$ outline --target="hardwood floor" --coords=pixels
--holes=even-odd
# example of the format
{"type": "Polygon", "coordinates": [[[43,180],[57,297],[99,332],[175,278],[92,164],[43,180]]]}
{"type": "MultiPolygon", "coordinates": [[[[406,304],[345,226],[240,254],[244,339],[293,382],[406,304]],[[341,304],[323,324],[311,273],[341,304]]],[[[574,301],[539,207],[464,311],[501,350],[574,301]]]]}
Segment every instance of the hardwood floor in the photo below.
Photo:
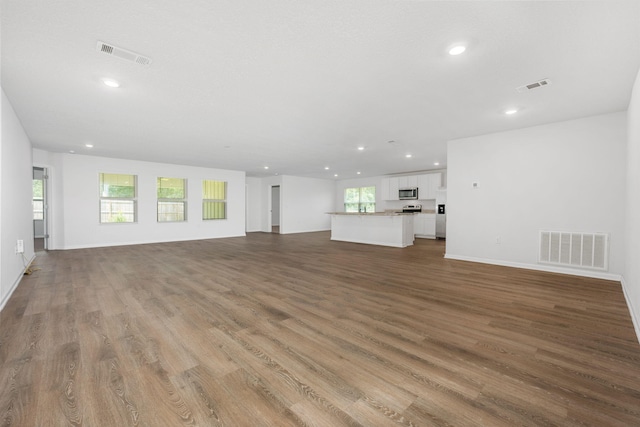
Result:
{"type": "Polygon", "coordinates": [[[640,426],[640,349],[619,283],[442,259],[443,241],[417,240],[415,246],[402,249],[334,242],[324,232],[292,235],[257,233],[237,238],[39,253],[35,265],[40,269],[24,279],[0,315],[0,417],[3,426],[298,426],[640,426]]]}

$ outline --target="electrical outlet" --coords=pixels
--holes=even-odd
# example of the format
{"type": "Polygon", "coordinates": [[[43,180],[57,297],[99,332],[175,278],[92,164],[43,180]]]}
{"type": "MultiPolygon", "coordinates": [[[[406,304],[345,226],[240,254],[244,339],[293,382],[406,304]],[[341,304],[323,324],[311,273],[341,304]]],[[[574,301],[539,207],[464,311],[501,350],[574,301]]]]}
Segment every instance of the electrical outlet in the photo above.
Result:
{"type": "Polygon", "coordinates": [[[497,245],[501,244],[501,237],[499,236],[498,235],[495,239],[495,244],[499,244],[497,245]]]}
{"type": "Polygon", "coordinates": [[[17,240],[16,247],[16,254],[21,253],[19,254],[24,253],[24,241],[22,240],[17,240]]]}

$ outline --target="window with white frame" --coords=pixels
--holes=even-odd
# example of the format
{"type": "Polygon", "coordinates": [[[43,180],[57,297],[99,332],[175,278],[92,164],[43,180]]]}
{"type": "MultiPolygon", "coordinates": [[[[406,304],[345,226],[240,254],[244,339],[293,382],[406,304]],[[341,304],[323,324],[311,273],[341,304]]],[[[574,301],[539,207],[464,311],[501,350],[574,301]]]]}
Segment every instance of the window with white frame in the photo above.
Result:
{"type": "Polygon", "coordinates": [[[366,187],[345,188],[344,193],[344,204],[345,212],[375,212],[375,186],[366,187]]]}
{"type": "Polygon", "coordinates": [[[186,184],[186,179],[180,178],[157,177],[157,222],[181,222],[186,221],[187,215],[186,184]]]}
{"type": "Polygon", "coordinates": [[[226,219],[227,212],[226,211],[226,190],[227,184],[225,181],[203,180],[203,187],[202,218],[204,220],[226,219]]]}
{"type": "Polygon", "coordinates": [[[121,174],[99,173],[100,220],[100,223],[134,223],[137,219],[136,207],[137,207],[137,175],[121,174]]]}

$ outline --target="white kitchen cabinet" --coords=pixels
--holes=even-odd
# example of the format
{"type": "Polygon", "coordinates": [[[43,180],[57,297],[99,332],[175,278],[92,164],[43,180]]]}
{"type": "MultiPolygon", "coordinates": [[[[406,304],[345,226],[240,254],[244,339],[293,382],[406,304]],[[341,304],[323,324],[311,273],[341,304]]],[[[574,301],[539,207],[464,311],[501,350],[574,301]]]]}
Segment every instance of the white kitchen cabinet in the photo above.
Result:
{"type": "Polygon", "coordinates": [[[428,238],[435,239],[436,219],[434,214],[424,214],[420,213],[414,215],[414,232],[416,238],[428,238]]]}
{"type": "Polygon", "coordinates": [[[380,196],[381,200],[389,200],[389,195],[390,191],[389,188],[390,184],[388,178],[383,178],[381,182],[380,192],[380,196]]]}
{"type": "Polygon", "coordinates": [[[424,200],[434,200],[436,197],[436,191],[441,187],[442,183],[442,173],[431,173],[417,176],[417,182],[419,199],[424,200]]]}
{"type": "Polygon", "coordinates": [[[397,178],[398,180],[398,187],[399,189],[406,188],[414,188],[418,186],[418,176],[414,175],[410,176],[401,176],[397,178]]]}
{"type": "Polygon", "coordinates": [[[383,178],[380,191],[380,195],[382,200],[399,200],[398,193],[398,178],[383,178]]]}
{"type": "Polygon", "coordinates": [[[388,199],[386,200],[399,200],[399,196],[398,191],[400,187],[399,186],[399,181],[397,177],[391,177],[393,178],[389,178],[389,184],[388,199]]]}
{"type": "Polygon", "coordinates": [[[418,191],[418,198],[423,200],[427,200],[428,199],[429,189],[431,184],[430,183],[430,176],[429,174],[426,174],[422,175],[418,175],[417,180],[418,178],[418,185],[417,183],[418,191]]]}

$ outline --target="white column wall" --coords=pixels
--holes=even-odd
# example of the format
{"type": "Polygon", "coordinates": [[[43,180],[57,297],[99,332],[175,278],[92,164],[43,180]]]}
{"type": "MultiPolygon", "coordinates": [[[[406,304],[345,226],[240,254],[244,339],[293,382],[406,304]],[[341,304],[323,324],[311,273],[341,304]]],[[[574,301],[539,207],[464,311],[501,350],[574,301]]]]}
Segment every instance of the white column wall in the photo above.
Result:
{"type": "Polygon", "coordinates": [[[640,340],[640,215],[640,71],[639,71],[633,90],[629,107],[627,112],[628,122],[627,173],[626,238],[625,252],[626,262],[623,277],[623,287],[634,323],[636,333],[640,340]]]}
{"type": "Polygon", "coordinates": [[[575,269],[565,269],[567,273],[619,279],[624,269],[624,244],[625,240],[624,217],[626,175],[626,113],[620,112],[476,137],[449,141],[448,149],[447,257],[546,270],[560,270],[538,264],[539,231],[543,229],[582,232],[610,232],[610,267],[608,273],[587,272],[575,269]],[[472,187],[473,181],[478,183],[477,190],[472,187]]]}
{"type": "Polygon", "coordinates": [[[284,234],[330,230],[331,226],[331,218],[327,213],[335,210],[334,200],[335,194],[335,185],[333,180],[329,180],[288,176],[283,176],[282,184],[280,188],[281,208],[281,218],[280,233],[284,234]]]}

